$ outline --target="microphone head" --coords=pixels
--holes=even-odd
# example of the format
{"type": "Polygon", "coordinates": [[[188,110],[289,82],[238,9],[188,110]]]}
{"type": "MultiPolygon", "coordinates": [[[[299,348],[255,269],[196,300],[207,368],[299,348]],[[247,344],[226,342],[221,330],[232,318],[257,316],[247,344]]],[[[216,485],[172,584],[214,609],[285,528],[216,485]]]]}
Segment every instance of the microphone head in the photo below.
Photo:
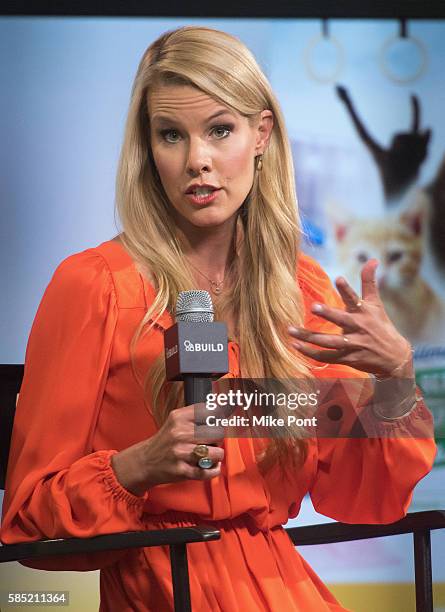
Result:
{"type": "Polygon", "coordinates": [[[190,290],[180,292],[177,299],[176,310],[175,316],[177,321],[190,322],[213,322],[214,316],[213,304],[209,292],[204,290],[190,290]]]}

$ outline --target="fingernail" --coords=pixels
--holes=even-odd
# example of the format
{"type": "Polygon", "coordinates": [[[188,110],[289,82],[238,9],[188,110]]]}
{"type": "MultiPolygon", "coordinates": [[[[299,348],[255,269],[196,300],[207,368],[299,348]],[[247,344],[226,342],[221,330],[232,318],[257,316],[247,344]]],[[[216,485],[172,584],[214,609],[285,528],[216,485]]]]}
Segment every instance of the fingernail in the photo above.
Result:
{"type": "Polygon", "coordinates": [[[293,328],[292,332],[290,333],[293,335],[300,336],[302,332],[300,332],[302,331],[296,328],[293,328]]]}
{"type": "Polygon", "coordinates": [[[288,328],[288,332],[291,334],[293,334],[298,333],[298,329],[297,328],[293,326],[289,326],[288,328]]]}
{"type": "Polygon", "coordinates": [[[300,342],[296,341],[292,343],[294,347],[298,349],[301,348],[302,344],[300,342]]]}
{"type": "Polygon", "coordinates": [[[322,312],[323,308],[321,304],[316,303],[312,305],[312,312],[322,312]]]}

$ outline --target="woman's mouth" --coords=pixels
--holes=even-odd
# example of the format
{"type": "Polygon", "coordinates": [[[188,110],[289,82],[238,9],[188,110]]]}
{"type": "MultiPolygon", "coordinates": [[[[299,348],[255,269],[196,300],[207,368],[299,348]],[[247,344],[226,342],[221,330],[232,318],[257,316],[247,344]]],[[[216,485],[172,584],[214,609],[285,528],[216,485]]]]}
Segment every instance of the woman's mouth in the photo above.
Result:
{"type": "Polygon", "coordinates": [[[194,204],[199,205],[203,205],[207,204],[211,202],[216,198],[218,194],[221,189],[208,187],[198,187],[185,194],[188,199],[194,204]]]}

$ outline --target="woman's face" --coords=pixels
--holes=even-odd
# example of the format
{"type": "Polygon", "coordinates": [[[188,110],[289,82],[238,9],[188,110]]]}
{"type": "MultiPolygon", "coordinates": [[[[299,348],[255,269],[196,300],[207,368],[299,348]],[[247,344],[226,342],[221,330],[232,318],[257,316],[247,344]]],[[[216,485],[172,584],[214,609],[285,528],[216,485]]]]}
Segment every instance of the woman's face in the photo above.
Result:
{"type": "Polygon", "coordinates": [[[253,125],[243,116],[235,112],[196,88],[189,86],[165,85],[156,88],[149,96],[148,103],[151,131],[150,137],[153,156],[163,187],[177,214],[177,222],[185,228],[188,222],[196,227],[214,227],[235,220],[237,212],[251,189],[255,168],[255,156],[264,152],[273,124],[272,112],[263,110],[253,125]]]}

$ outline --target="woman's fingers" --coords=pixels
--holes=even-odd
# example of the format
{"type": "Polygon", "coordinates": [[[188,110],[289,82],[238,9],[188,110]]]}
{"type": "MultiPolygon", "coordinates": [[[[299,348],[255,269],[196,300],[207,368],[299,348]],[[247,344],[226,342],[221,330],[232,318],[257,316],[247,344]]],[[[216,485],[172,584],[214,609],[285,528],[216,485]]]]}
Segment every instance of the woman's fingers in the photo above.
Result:
{"type": "Polygon", "coordinates": [[[184,478],[188,479],[197,480],[209,480],[216,477],[220,475],[221,471],[221,463],[219,462],[214,466],[216,467],[204,469],[197,466],[190,465],[189,463],[184,463],[183,470],[183,474],[184,478]]]}
{"type": "Polygon", "coordinates": [[[209,416],[218,416],[218,410],[208,410],[204,403],[199,403],[172,410],[169,415],[169,419],[171,419],[170,436],[179,444],[207,444],[222,445],[225,435],[224,427],[213,421],[209,424],[207,420],[209,416]]]}
{"type": "Polygon", "coordinates": [[[365,263],[361,271],[361,279],[362,297],[359,296],[343,276],[337,277],[335,284],[347,308],[354,312],[360,309],[364,300],[366,300],[371,303],[381,303],[380,297],[376,280],[376,270],[379,264],[378,260],[372,259],[365,263]]]}
{"type": "MultiPolygon", "coordinates": [[[[225,452],[224,449],[218,446],[208,446],[208,457],[215,463],[223,461],[225,452]]],[[[186,460],[192,465],[197,465],[199,458],[194,452],[196,445],[190,445],[187,450],[186,456],[186,460]]]]}
{"type": "MultiPolygon", "coordinates": [[[[366,262],[361,271],[362,289],[362,297],[360,297],[343,277],[338,277],[336,281],[337,288],[347,309],[345,310],[322,304],[312,304],[312,312],[342,329],[344,333],[334,334],[314,332],[304,328],[288,328],[289,334],[298,340],[292,345],[303,355],[320,362],[346,365],[380,376],[394,372],[395,368],[405,366],[404,356],[406,352],[406,342],[396,329],[386,313],[376,282],[376,269],[379,263],[375,258],[366,262]]],[[[406,371],[410,373],[412,366],[408,360],[406,371]]]]}
{"type": "Polygon", "coordinates": [[[312,310],[316,315],[336,324],[338,327],[352,331],[358,331],[359,326],[355,319],[354,314],[335,307],[330,307],[324,304],[313,304],[312,310]]]}
{"type": "Polygon", "coordinates": [[[350,339],[343,335],[334,334],[316,333],[304,328],[289,328],[290,335],[300,340],[326,348],[337,349],[352,348],[356,346],[352,344],[350,339]]]}
{"type": "Polygon", "coordinates": [[[379,264],[378,260],[372,259],[366,262],[361,271],[361,276],[362,292],[363,300],[376,303],[381,303],[380,295],[378,289],[376,281],[376,270],[379,264]]]}
{"type": "Polygon", "coordinates": [[[318,361],[326,363],[343,363],[342,359],[343,360],[347,352],[347,349],[327,350],[320,350],[298,342],[294,342],[293,345],[298,351],[307,356],[318,361]]]}
{"type": "Polygon", "coordinates": [[[221,445],[224,440],[224,433],[225,435],[224,427],[217,425],[205,424],[200,425],[195,425],[192,433],[188,440],[194,444],[204,444],[221,445]]]}
{"type": "Polygon", "coordinates": [[[363,351],[357,351],[350,352],[346,349],[319,350],[298,342],[293,345],[298,351],[310,358],[323,363],[334,364],[339,364],[353,367],[366,372],[366,362],[362,362],[363,351]]]}
{"type": "Polygon", "coordinates": [[[176,451],[176,457],[178,461],[178,475],[183,478],[201,480],[208,480],[220,474],[221,468],[221,463],[224,458],[224,449],[217,446],[208,446],[208,453],[206,456],[211,459],[213,463],[213,467],[209,468],[202,468],[198,466],[199,457],[193,452],[196,447],[196,444],[186,444],[176,451]]]}
{"type": "Polygon", "coordinates": [[[349,284],[344,277],[338,277],[336,280],[336,286],[339,293],[347,309],[354,312],[360,307],[361,303],[361,299],[355,291],[349,284]]]}
{"type": "Polygon", "coordinates": [[[227,407],[216,406],[218,408],[210,410],[203,404],[198,404],[195,408],[192,426],[193,429],[189,440],[197,444],[222,444],[225,436],[225,429],[217,419],[227,417],[227,407]]]}

